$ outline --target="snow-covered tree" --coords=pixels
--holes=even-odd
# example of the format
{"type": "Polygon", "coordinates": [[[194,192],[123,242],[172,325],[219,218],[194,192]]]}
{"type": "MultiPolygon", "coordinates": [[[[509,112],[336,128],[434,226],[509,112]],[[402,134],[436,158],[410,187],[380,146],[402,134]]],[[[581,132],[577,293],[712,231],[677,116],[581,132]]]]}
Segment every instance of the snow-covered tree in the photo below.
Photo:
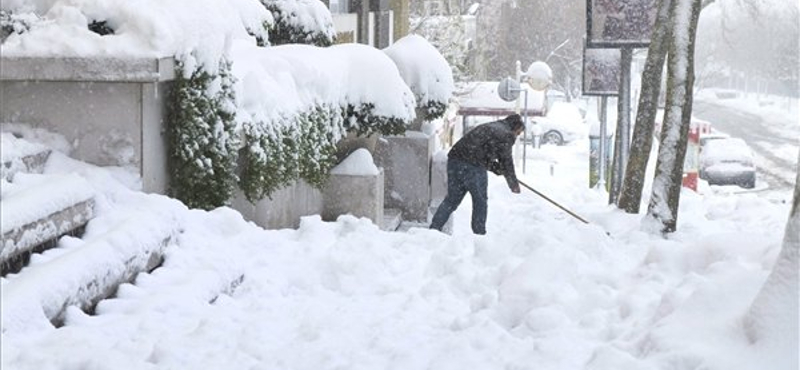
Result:
{"type": "Polygon", "coordinates": [[[454,80],[460,82],[472,80],[475,76],[469,59],[472,51],[473,41],[467,31],[469,22],[474,22],[474,16],[463,15],[463,9],[456,3],[445,8],[440,15],[417,14],[410,19],[410,33],[419,35],[435,46],[451,67],[454,80]]]}
{"type": "Polygon", "coordinates": [[[800,268],[800,155],[798,155],[798,166],[792,205],[784,236],[782,249],[770,274],[754,301],[745,319],[745,327],[748,339],[752,342],[768,349],[775,358],[782,360],[783,365],[781,369],[797,369],[799,360],[798,353],[799,344],[798,333],[798,307],[800,287],[798,272],[800,268]]]}
{"type": "MultiPolygon", "coordinates": [[[[583,44],[582,39],[585,34],[585,2],[575,1],[533,0],[529,1],[516,1],[516,7],[511,8],[504,23],[508,30],[506,34],[509,54],[505,63],[514,63],[518,59],[525,65],[538,60],[546,62],[553,71],[552,87],[561,90],[570,98],[579,94],[582,75],[582,56],[583,44]]],[[[514,71],[513,64],[505,64],[509,71],[514,71]]]]}
{"type": "Polygon", "coordinates": [[[659,2],[655,27],[652,34],[647,58],[641,80],[641,90],[630,149],[629,159],[626,167],[625,176],[618,202],[618,207],[629,213],[639,213],[647,165],[652,145],[658,101],[661,90],[661,82],[670,34],[670,12],[672,0],[664,0],[659,2]]]}
{"type": "Polygon", "coordinates": [[[645,221],[648,228],[655,229],[663,233],[674,232],[676,229],[684,162],[691,119],[694,81],[694,53],[697,24],[701,7],[701,0],[673,0],[670,10],[671,28],[669,41],[667,79],[667,98],[654,181],[652,187],[652,192],[645,221]]]}
{"type": "Polygon", "coordinates": [[[738,0],[716,0],[704,10],[698,34],[698,42],[704,46],[698,50],[698,67],[724,88],[733,83],[742,89],[755,90],[755,83],[747,84],[747,81],[762,80],[771,82],[770,92],[786,95],[794,95],[798,89],[798,65],[800,65],[800,45],[797,41],[800,36],[800,3],[793,0],[750,1],[738,0]],[[744,85],[737,82],[744,81],[744,85]]]}

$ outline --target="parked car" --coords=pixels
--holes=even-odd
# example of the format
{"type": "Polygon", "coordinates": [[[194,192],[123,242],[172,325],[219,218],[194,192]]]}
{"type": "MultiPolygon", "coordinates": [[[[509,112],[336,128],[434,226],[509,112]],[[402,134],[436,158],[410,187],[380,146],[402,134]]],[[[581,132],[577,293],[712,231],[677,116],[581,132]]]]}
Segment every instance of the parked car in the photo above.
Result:
{"type": "Polygon", "coordinates": [[[754,163],[754,156],[752,151],[748,145],[740,138],[718,138],[706,142],[700,154],[700,163],[699,174],[700,178],[705,179],[710,185],[737,185],[744,188],[754,188],[756,181],[756,169],[754,163]]]}
{"type": "Polygon", "coordinates": [[[533,118],[531,127],[529,127],[526,139],[530,140],[532,136],[538,133],[540,136],[540,144],[547,144],[562,145],[580,139],[588,137],[588,126],[585,122],[579,108],[574,104],[562,101],[555,101],[549,109],[546,116],[533,118]]]}
{"type": "Polygon", "coordinates": [[[726,134],[717,132],[711,132],[713,133],[701,134],[700,135],[699,139],[699,143],[701,150],[705,146],[707,142],[709,142],[713,140],[730,138],[730,136],[726,134]]]}

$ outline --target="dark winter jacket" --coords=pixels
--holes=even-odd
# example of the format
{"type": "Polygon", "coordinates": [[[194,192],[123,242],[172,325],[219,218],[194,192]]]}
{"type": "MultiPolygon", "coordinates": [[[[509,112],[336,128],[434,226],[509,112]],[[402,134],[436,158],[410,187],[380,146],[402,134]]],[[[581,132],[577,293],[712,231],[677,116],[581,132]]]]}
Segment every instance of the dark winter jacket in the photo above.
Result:
{"type": "Polygon", "coordinates": [[[505,120],[501,120],[483,124],[476,127],[463,136],[451,149],[448,155],[448,159],[457,159],[486,169],[505,177],[510,188],[518,188],[518,182],[515,172],[512,156],[512,147],[516,140],[516,136],[512,129],[512,122],[505,120]]]}

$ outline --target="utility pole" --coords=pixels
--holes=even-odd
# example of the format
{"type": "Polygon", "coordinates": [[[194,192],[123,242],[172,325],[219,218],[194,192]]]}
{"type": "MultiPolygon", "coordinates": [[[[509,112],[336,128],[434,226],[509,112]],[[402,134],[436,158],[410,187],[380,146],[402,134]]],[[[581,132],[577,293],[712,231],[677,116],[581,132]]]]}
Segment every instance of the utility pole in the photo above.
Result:
{"type": "Polygon", "coordinates": [[[623,182],[625,176],[624,172],[627,166],[630,147],[630,134],[631,126],[630,122],[631,108],[631,76],[632,58],[633,50],[630,48],[621,48],[620,69],[620,80],[617,109],[617,126],[614,143],[615,148],[613,162],[611,188],[609,194],[609,204],[618,202],[623,182]]]}

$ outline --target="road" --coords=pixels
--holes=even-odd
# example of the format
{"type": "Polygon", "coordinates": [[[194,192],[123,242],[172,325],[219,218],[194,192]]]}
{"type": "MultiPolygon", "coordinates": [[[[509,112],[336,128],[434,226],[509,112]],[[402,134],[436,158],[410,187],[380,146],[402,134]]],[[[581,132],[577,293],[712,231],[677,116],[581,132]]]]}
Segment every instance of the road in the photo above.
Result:
{"type": "MultiPolygon", "coordinates": [[[[732,136],[741,138],[750,145],[755,154],[758,173],[758,182],[766,183],[769,192],[775,192],[783,194],[792,192],[797,170],[797,151],[800,146],[800,124],[793,122],[776,124],[772,121],[756,115],[709,102],[695,100],[693,107],[693,116],[711,122],[712,128],[732,136]]],[[[761,185],[756,187],[764,189],[761,185]]]]}

